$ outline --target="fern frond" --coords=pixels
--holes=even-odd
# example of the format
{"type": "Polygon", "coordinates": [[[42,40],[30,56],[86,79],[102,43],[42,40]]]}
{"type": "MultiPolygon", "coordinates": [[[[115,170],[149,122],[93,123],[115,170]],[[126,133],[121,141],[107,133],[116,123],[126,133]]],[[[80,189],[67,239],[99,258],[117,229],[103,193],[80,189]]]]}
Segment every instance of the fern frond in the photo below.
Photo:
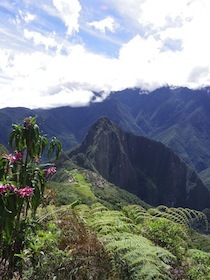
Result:
{"type": "Polygon", "coordinates": [[[206,231],[208,231],[208,220],[206,214],[200,211],[194,210],[195,209],[182,208],[182,209],[185,214],[185,215],[189,217],[190,223],[192,227],[196,226],[199,223],[201,227],[202,223],[206,231]]]}
{"type": "Polygon", "coordinates": [[[148,209],[149,214],[156,217],[160,217],[165,218],[174,222],[178,223],[186,228],[191,228],[196,227],[198,223],[200,227],[203,226],[207,232],[208,228],[208,221],[206,216],[203,212],[192,209],[178,207],[180,208],[172,208],[165,206],[161,205],[156,208],[152,208],[148,209]]]}
{"type": "Polygon", "coordinates": [[[144,219],[149,218],[150,218],[150,214],[149,213],[146,209],[141,206],[137,205],[130,205],[123,207],[123,211],[127,217],[128,217],[133,220],[136,224],[143,222],[144,219]]]}
{"type": "Polygon", "coordinates": [[[127,267],[129,279],[162,279],[167,280],[172,279],[170,275],[169,268],[171,263],[175,261],[176,258],[168,251],[162,248],[154,246],[151,241],[139,235],[133,235],[128,233],[123,235],[115,234],[115,240],[110,241],[107,245],[108,250],[114,252],[115,256],[115,261],[118,262],[125,267],[127,267]]]}
{"type": "Polygon", "coordinates": [[[94,230],[101,236],[102,235],[113,234],[117,232],[128,232],[130,233],[135,231],[135,226],[132,220],[125,216],[122,212],[118,211],[114,211],[107,210],[100,212],[99,211],[92,213],[88,221],[89,226],[94,230]]]}
{"type": "Polygon", "coordinates": [[[77,214],[77,215],[81,217],[85,220],[87,220],[89,218],[90,214],[90,207],[86,204],[80,204],[76,206],[75,206],[74,210],[77,214]]]}
{"type": "Polygon", "coordinates": [[[179,219],[174,213],[174,215],[166,212],[162,212],[157,208],[152,208],[148,210],[149,214],[154,217],[159,218],[164,218],[173,222],[175,222],[183,225],[188,228],[188,226],[186,222],[182,220],[182,218],[179,219]]]}
{"type": "Polygon", "coordinates": [[[188,261],[190,265],[189,266],[188,275],[189,279],[209,280],[210,280],[210,253],[195,249],[189,249],[188,252],[188,261]]]}
{"type": "Polygon", "coordinates": [[[101,213],[105,211],[109,211],[107,210],[109,209],[102,204],[98,202],[99,203],[95,203],[91,205],[90,210],[91,208],[90,215],[95,215],[101,213]]]}

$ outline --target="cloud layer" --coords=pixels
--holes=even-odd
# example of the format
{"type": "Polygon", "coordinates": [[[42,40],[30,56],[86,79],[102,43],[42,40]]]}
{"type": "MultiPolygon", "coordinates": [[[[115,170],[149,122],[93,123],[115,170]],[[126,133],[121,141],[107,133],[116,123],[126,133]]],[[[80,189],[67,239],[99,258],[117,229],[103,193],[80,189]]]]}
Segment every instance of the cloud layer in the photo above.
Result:
{"type": "Polygon", "coordinates": [[[1,95],[0,108],[22,106],[32,108],[42,107],[47,108],[67,105],[76,106],[86,106],[93,97],[93,92],[101,92],[105,98],[111,91],[120,90],[130,87],[140,87],[147,90],[152,90],[163,85],[180,86],[186,86],[194,88],[210,85],[210,58],[209,54],[210,44],[208,34],[210,2],[206,0],[180,0],[176,1],[168,0],[117,0],[92,1],[86,0],[47,0],[40,4],[33,3],[29,1],[16,1],[16,4],[10,4],[6,1],[2,0],[0,4],[0,87],[1,95]]]}

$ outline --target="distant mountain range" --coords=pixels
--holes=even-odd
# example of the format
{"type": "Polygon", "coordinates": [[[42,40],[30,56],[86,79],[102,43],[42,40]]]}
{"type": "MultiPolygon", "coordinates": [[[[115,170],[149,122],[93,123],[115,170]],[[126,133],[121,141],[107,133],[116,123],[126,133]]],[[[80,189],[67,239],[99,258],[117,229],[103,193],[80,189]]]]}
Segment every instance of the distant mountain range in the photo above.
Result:
{"type": "Polygon", "coordinates": [[[0,144],[7,145],[8,136],[11,129],[11,124],[15,122],[20,122],[25,117],[31,115],[38,115],[38,122],[43,130],[49,137],[55,135],[62,141],[64,150],[68,150],[80,143],[92,125],[102,116],[106,116],[114,123],[123,129],[124,131],[131,132],[136,135],[141,135],[161,142],[174,151],[183,160],[198,171],[200,176],[205,184],[210,187],[210,89],[206,88],[198,90],[192,90],[185,88],[180,88],[172,89],[168,87],[164,87],[156,90],[148,94],[143,92],[139,89],[129,89],[119,92],[111,93],[107,99],[99,103],[92,103],[86,107],[78,107],[74,108],[68,107],[64,107],[45,110],[43,109],[32,110],[24,108],[5,108],[0,110],[0,144]]]}
{"type": "Polygon", "coordinates": [[[196,172],[184,163],[172,150],[161,143],[142,136],[137,136],[131,133],[125,132],[114,125],[108,118],[102,117],[91,128],[81,144],[72,150],[68,155],[77,165],[98,172],[108,181],[120,187],[125,189],[141,198],[145,202],[155,206],[163,204],[171,207],[186,207],[201,210],[210,206],[210,195],[206,187],[200,179],[196,172]]]}

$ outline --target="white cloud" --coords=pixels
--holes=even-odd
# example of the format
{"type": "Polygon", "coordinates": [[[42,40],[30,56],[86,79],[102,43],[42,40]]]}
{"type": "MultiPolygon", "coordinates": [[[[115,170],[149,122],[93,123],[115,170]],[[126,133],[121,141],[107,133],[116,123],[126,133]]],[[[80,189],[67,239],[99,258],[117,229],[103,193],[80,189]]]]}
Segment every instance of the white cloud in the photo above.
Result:
{"type": "Polygon", "coordinates": [[[50,48],[55,48],[60,50],[61,48],[61,46],[57,43],[55,39],[52,35],[50,37],[50,35],[46,37],[39,33],[34,31],[29,31],[26,29],[24,29],[24,37],[29,40],[31,39],[34,43],[36,45],[43,45],[46,49],[47,51],[50,48]]]}
{"type": "Polygon", "coordinates": [[[2,93],[0,107],[11,106],[25,106],[30,108],[43,107],[54,107],[64,105],[72,105],[76,106],[81,105],[88,104],[93,94],[91,90],[101,90],[104,84],[104,79],[100,74],[100,65],[106,62],[105,58],[88,53],[80,46],[73,46],[70,56],[64,56],[60,54],[54,55],[49,55],[39,52],[28,54],[23,53],[15,54],[3,52],[0,55],[5,58],[0,61],[0,68],[4,74],[1,78],[4,82],[0,83],[0,89],[2,93]],[[96,83],[96,78],[100,84],[102,81],[102,87],[96,83]],[[90,62],[95,68],[90,70],[90,62]]]}
{"type": "Polygon", "coordinates": [[[110,32],[114,33],[118,27],[118,25],[114,19],[115,18],[113,18],[109,16],[104,19],[99,21],[94,21],[88,24],[88,25],[93,27],[98,30],[102,33],[105,34],[106,30],[110,31],[110,32]]]}
{"type": "Polygon", "coordinates": [[[78,0],[70,0],[72,1],[66,0],[53,0],[53,3],[57,10],[59,11],[60,15],[61,18],[67,27],[67,33],[68,35],[72,35],[73,32],[78,32],[79,28],[79,26],[78,21],[81,8],[81,6],[78,0]]]}
{"type": "Polygon", "coordinates": [[[24,13],[20,10],[19,11],[20,17],[27,23],[34,21],[36,19],[36,15],[32,14],[28,12],[24,13]]]}
{"type": "Polygon", "coordinates": [[[104,0],[103,4],[110,9],[98,11],[97,18],[103,19],[97,21],[90,17],[85,21],[81,20],[84,26],[80,34],[79,21],[81,6],[78,1],[53,0],[54,7],[47,4],[40,7],[43,14],[47,12],[53,28],[53,21],[58,22],[58,14],[66,25],[68,36],[77,31],[77,44],[70,37],[63,38],[59,37],[59,28],[54,32],[45,30],[33,29],[33,23],[37,27],[37,19],[41,17],[38,13],[36,18],[30,17],[31,13],[23,13],[23,18],[33,21],[29,29],[18,27],[19,33],[11,32],[10,27],[1,28],[0,49],[0,88],[1,96],[0,107],[11,106],[24,106],[32,108],[41,107],[54,107],[64,105],[70,105],[75,106],[88,104],[93,95],[92,91],[103,92],[103,98],[111,91],[123,89],[129,87],[140,87],[144,89],[152,90],[160,86],[167,84],[175,86],[186,86],[193,88],[205,85],[210,85],[210,40],[208,40],[208,34],[210,4],[208,0],[196,0],[192,1],[182,0],[175,1],[169,0],[156,1],[152,0],[104,0]],[[100,44],[115,45],[119,51],[114,57],[108,56],[109,50],[104,55],[93,53],[89,51],[92,42],[100,44]],[[110,36],[103,36],[93,29],[98,29],[101,33],[112,32],[110,36]],[[80,36],[85,33],[86,41],[80,36]],[[21,37],[16,48],[18,35],[21,37]],[[120,22],[120,29],[115,23],[120,22]],[[124,34],[129,35],[124,41],[124,34]],[[87,28],[88,23],[93,28],[87,28]],[[110,16],[104,17],[109,12],[110,16]],[[114,17],[110,15],[113,11],[114,17]],[[97,34],[93,38],[93,33],[97,34]],[[5,47],[7,41],[8,47],[5,47]]]}
{"type": "Polygon", "coordinates": [[[64,87],[62,87],[60,91],[53,95],[49,96],[44,96],[40,97],[40,101],[41,101],[45,104],[45,108],[49,108],[57,106],[64,106],[68,104],[74,104],[75,107],[82,106],[86,106],[90,101],[93,96],[93,95],[92,91],[85,90],[79,89],[71,89],[64,87]]]}

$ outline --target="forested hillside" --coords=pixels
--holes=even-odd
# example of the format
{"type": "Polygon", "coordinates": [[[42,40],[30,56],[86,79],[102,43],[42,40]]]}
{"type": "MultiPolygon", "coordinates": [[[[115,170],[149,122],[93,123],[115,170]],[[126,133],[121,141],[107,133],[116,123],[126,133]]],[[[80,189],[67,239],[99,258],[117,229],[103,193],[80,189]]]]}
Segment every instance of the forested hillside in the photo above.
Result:
{"type": "Polygon", "coordinates": [[[179,155],[184,161],[197,170],[205,183],[209,186],[210,148],[210,99],[209,88],[197,90],[190,90],[186,88],[177,88],[173,89],[167,87],[156,90],[150,93],[143,92],[139,89],[128,89],[121,92],[113,92],[104,102],[92,103],[86,107],[78,107],[76,108],[66,107],[50,109],[31,110],[24,108],[6,108],[0,110],[0,142],[6,146],[9,133],[9,128],[13,122],[20,122],[24,117],[38,115],[38,121],[42,130],[46,132],[49,137],[53,135],[58,135],[63,144],[63,148],[67,150],[80,143],[92,125],[102,116],[106,116],[125,131],[131,132],[137,135],[142,135],[159,141],[169,147],[179,155]]]}
{"type": "Polygon", "coordinates": [[[210,197],[207,189],[200,179],[196,172],[190,168],[170,149],[161,143],[141,136],[137,136],[131,133],[125,132],[116,126],[107,118],[103,117],[96,122],[91,128],[86,136],[80,145],[72,150],[68,155],[79,165],[99,172],[104,178],[122,188],[123,188],[136,195],[146,202],[154,206],[161,204],[179,207],[179,206],[192,208],[200,210],[210,206],[210,197]]]}
{"type": "Polygon", "coordinates": [[[5,148],[1,147],[3,153],[0,158],[0,277],[5,280],[14,279],[49,280],[53,279],[104,280],[150,279],[164,280],[210,280],[210,246],[209,227],[210,213],[208,208],[202,211],[181,207],[168,207],[164,205],[153,207],[127,191],[119,188],[107,181],[96,172],[80,168],[69,156],[64,150],[61,154],[61,144],[55,136],[49,141],[37,125],[37,118],[27,117],[23,123],[13,125],[10,135],[9,142],[11,151],[10,155],[5,148]],[[49,158],[48,162],[40,161],[46,148],[49,158]]]}

